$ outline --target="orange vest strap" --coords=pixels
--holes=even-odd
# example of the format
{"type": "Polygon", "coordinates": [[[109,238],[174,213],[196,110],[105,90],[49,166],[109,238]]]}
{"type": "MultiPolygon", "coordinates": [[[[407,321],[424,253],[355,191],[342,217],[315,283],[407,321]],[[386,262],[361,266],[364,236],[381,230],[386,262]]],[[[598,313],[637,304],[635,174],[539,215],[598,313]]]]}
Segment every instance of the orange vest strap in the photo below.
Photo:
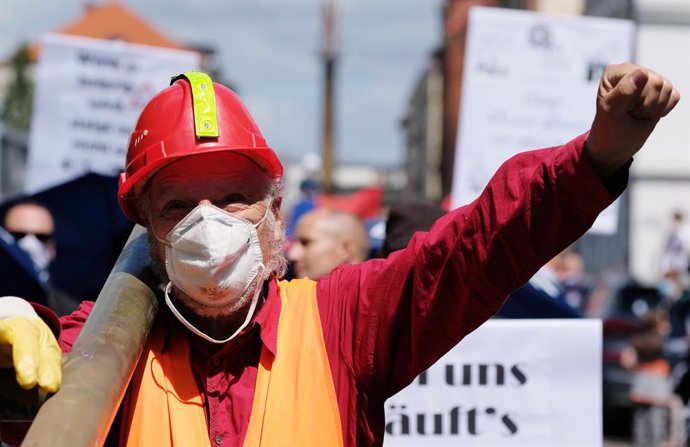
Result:
{"type": "Polygon", "coordinates": [[[251,417],[244,445],[248,447],[263,446],[323,446],[334,447],[344,445],[340,415],[334,384],[325,346],[316,297],[316,282],[308,280],[280,281],[281,311],[275,358],[265,346],[262,351],[251,417]]]}
{"type": "Polygon", "coordinates": [[[192,372],[189,356],[189,343],[184,333],[172,333],[164,350],[165,332],[158,325],[153,329],[133,377],[131,386],[123,410],[123,428],[120,438],[120,446],[148,446],[171,447],[209,444],[207,421],[201,397],[192,372]]]}

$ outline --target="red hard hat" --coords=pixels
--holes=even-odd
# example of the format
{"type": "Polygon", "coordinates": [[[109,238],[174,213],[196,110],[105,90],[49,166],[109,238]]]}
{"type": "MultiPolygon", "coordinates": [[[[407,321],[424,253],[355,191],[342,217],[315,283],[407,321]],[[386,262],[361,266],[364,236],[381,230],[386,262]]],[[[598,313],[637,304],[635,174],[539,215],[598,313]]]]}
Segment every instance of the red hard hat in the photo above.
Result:
{"type": "Polygon", "coordinates": [[[120,175],[118,196],[120,206],[126,216],[137,223],[143,224],[143,220],[132,200],[154,173],[162,167],[182,157],[221,151],[234,151],[251,159],[273,178],[282,177],[283,168],[275,153],[267,144],[255,122],[238,96],[229,88],[211,81],[207,74],[191,72],[172,79],[171,86],[163,90],[151,99],[142,112],[129,141],[125,171],[120,175]]]}

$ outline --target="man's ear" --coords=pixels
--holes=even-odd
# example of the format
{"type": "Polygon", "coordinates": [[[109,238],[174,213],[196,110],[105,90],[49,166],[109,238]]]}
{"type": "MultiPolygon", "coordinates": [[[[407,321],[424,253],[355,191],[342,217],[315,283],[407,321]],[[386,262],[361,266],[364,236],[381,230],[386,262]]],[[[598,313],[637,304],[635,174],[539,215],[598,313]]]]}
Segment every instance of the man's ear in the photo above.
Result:
{"type": "Polygon", "coordinates": [[[282,197],[276,197],[271,204],[271,211],[273,214],[275,219],[274,236],[274,240],[278,243],[283,242],[284,237],[284,233],[282,216],[280,210],[282,203],[282,197]]]}
{"type": "Polygon", "coordinates": [[[353,240],[346,239],[341,241],[342,255],[342,260],[341,258],[342,263],[346,263],[349,264],[353,263],[356,258],[356,245],[353,240]]]}

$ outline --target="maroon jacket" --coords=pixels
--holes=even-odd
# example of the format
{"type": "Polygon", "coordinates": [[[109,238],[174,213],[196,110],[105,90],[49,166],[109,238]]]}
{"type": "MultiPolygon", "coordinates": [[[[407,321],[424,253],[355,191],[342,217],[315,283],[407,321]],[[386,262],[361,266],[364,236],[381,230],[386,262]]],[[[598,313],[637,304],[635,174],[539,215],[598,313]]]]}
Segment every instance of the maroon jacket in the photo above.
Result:
{"type": "MultiPolygon", "coordinates": [[[[528,280],[539,267],[575,240],[589,228],[600,211],[607,207],[623,189],[627,181],[627,169],[623,169],[604,186],[593,170],[584,150],[584,135],[561,147],[518,154],[503,165],[477,200],[442,217],[428,233],[416,233],[406,249],[395,252],[386,259],[374,259],[358,265],[342,265],[317,283],[317,296],[323,330],[340,409],[345,446],[369,446],[382,444],[384,432],[384,402],[496,312],[510,293],[528,280]]],[[[192,350],[191,361],[206,403],[211,445],[240,446],[244,439],[252,406],[258,359],[263,344],[275,354],[280,301],[275,280],[269,286],[265,303],[252,322],[238,337],[221,347],[212,346],[189,333],[192,350]]],[[[69,351],[93,305],[86,301],[77,312],[62,319],[61,346],[69,351]]],[[[166,318],[166,323],[186,330],[163,308],[158,318],[166,318]]]]}

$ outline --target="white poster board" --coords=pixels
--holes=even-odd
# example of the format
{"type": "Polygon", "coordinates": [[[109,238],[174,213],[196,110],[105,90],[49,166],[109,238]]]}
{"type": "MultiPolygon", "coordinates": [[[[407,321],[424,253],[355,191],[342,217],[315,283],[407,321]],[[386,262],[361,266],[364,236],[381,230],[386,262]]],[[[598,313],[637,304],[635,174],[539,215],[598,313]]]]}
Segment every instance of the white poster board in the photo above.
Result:
{"type": "Polygon", "coordinates": [[[46,34],[41,42],[41,52],[36,71],[32,121],[31,125],[25,191],[31,193],[62,183],[90,172],[106,175],[116,175],[123,170],[129,136],[144,105],[157,92],[168,85],[171,76],[199,68],[200,55],[194,52],[165,49],[121,42],[53,34],[46,34]]]}
{"type": "Polygon", "coordinates": [[[566,320],[545,319],[541,320],[491,320],[472,333],[409,386],[386,402],[386,429],[384,447],[418,446],[509,447],[600,447],[602,443],[602,332],[600,320],[566,320]]]}
{"type": "MultiPolygon", "coordinates": [[[[563,144],[588,130],[594,117],[596,93],[601,72],[606,64],[632,61],[635,28],[632,21],[587,17],[548,16],[533,12],[496,8],[474,7],[470,10],[466,48],[452,194],[453,208],[472,201],[479,195],[493,174],[503,162],[518,152],[563,144]]],[[[616,203],[604,211],[591,230],[601,234],[616,233],[618,212],[616,203]]]]}

